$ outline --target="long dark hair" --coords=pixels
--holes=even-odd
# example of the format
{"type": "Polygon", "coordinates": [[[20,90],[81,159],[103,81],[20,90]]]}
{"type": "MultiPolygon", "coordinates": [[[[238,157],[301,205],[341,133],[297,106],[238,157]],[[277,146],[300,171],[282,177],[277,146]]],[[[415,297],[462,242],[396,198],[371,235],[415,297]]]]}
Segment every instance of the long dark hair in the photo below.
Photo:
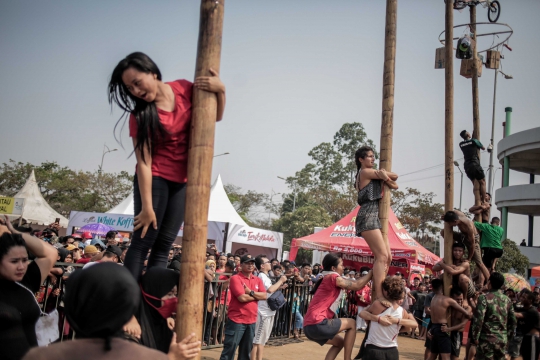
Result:
{"type": "Polygon", "coordinates": [[[357,169],[356,175],[355,178],[355,186],[356,190],[360,190],[359,187],[359,180],[358,176],[360,172],[361,168],[361,163],[359,160],[359,158],[365,159],[366,156],[369,151],[375,153],[373,149],[371,147],[367,146],[361,146],[355,153],[355,162],[357,169]]]}
{"type": "MultiPolygon", "coordinates": [[[[339,265],[340,258],[332,253],[328,253],[323,259],[322,264],[324,270],[326,271],[330,271],[332,267],[336,267],[336,269],[339,265]]],[[[315,293],[322,282],[324,278],[320,277],[310,293],[315,295],[315,293]]]]}
{"type": "Polygon", "coordinates": [[[109,103],[118,105],[124,112],[114,127],[115,139],[119,140],[116,136],[116,130],[122,118],[127,119],[130,112],[135,116],[138,128],[136,137],[137,143],[134,151],[139,151],[143,162],[146,162],[144,155],[144,148],[147,147],[152,152],[160,138],[165,136],[166,132],[160,121],[156,106],[154,102],[147,102],[132,95],[122,80],[122,76],[125,70],[132,68],[144,73],[156,74],[158,81],[162,79],[161,73],[159,69],[152,59],[142,52],[134,52],[119,62],[113,71],[108,87],[109,91],[109,103]]]}
{"type": "Polygon", "coordinates": [[[8,232],[4,232],[0,237],[0,262],[4,256],[9,252],[12,247],[19,246],[25,247],[25,245],[26,245],[24,240],[20,234],[13,234],[8,232]]]}

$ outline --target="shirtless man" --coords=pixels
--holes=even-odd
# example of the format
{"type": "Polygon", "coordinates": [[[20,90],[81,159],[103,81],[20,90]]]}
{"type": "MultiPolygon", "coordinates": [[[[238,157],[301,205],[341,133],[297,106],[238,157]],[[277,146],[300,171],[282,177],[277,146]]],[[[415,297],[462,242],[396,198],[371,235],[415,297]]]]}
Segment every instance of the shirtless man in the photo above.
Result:
{"type": "Polygon", "coordinates": [[[438,279],[434,279],[432,284],[435,295],[431,304],[431,312],[432,326],[429,334],[432,336],[431,349],[429,360],[435,360],[440,353],[441,360],[450,360],[452,348],[451,343],[451,336],[447,332],[449,329],[446,322],[447,310],[450,308],[454,309],[453,313],[460,312],[464,318],[469,319],[473,316],[470,311],[462,307],[453,299],[444,295],[443,294],[443,282],[438,279]]]}
{"type": "Polygon", "coordinates": [[[463,213],[457,210],[455,210],[446,212],[442,218],[442,220],[452,226],[457,226],[460,231],[464,236],[462,238],[463,243],[467,246],[468,252],[468,261],[474,261],[476,265],[480,270],[476,282],[479,287],[483,286],[485,280],[489,279],[490,273],[482,261],[482,254],[481,252],[479,235],[473,222],[463,213]]]}
{"type": "Polygon", "coordinates": [[[469,210],[469,212],[476,215],[480,214],[481,216],[481,222],[484,223],[489,223],[490,219],[491,201],[491,194],[490,194],[486,192],[484,200],[481,205],[476,205],[472,206],[469,210]]]}
{"type": "MultiPolygon", "coordinates": [[[[469,319],[465,317],[463,313],[454,310],[451,314],[451,328],[445,325],[440,328],[444,332],[450,332],[451,342],[451,360],[459,360],[461,346],[463,339],[463,331],[465,326],[469,319]]],[[[472,314],[471,308],[464,303],[463,294],[460,289],[456,288],[452,288],[450,294],[452,299],[456,301],[459,305],[472,314]]]]}
{"type": "Polygon", "coordinates": [[[472,281],[470,271],[470,264],[468,260],[463,259],[464,249],[464,245],[459,242],[453,243],[452,252],[452,265],[445,264],[443,259],[433,266],[433,271],[439,271],[443,270],[451,275],[453,280],[453,287],[460,288],[467,299],[474,297],[476,290],[472,281]]]}

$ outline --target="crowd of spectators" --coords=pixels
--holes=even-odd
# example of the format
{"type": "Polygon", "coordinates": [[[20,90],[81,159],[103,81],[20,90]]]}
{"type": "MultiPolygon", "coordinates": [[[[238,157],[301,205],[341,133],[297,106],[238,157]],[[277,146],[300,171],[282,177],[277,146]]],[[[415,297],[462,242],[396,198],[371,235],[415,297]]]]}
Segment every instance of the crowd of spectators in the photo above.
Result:
{"type": "MultiPolygon", "coordinates": [[[[109,232],[103,240],[86,233],[58,237],[54,224],[39,233],[27,228],[15,228],[4,220],[0,230],[1,265],[0,280],[0,321],[0,350],[3,359],[40,359],[51,355],[63,360],[61,353],[75,347],[88,347],[88,354],[106,353],[112,358],[118,358],[116,350],[129,354],[133,351],[143,351],[125,344],[127,340],[158,352],[155,358],[187,359],[197,355],[201,345],[224,345],[221,360],[231,359],[237,349],[240,359],[262,359],[264,347],[273,332],[284,328],[277,322],[276,312],[268,308],[266,299],[278,289],[291,295],[287,310],[292,316],[292,324],[285,335],[297,338],[303,336],[304,320],[312,295],[308,293],[325,274],[321,265],[273,259],[260,255],[220,253],[213,245],[209,245],[204,271],[206,283],[205,298],[206,307],[205,328],[201,344],[185,339],[179,342],[174,338],[175,316],[182,247],[175,243],[170,251],[166,269],[153,267],[144,272],[138,284],[132,286],[120,269],[131,241],[116,232],[109,232]],[[60,333],[64,341],[49,352],[28,351],[37,344],[34,325],[42,309],[33,307],[31,293],[39,304],[47,303],[43,309],[46,313],[58,308],[60,333]],[[135,321],[105,312],[88,320],[86,316],[93,306],[101,306],[109,296],[118,296],[112,308],[120,315],[132,307],[115,290],[135,291],[137,301],[131,316],[135,321]],[[88,302],[70,308],[70,303],[78,300],[69,294],[87,295],[80,283],[93,284],[86,276],[103,274],[103,263],[108,263],[106,275],[92,287],[92,294],[100,300],[99,304],[88,302]],[[109,325],[104,332],[95,322],[109,325]],[[75,335],[76,342],[67,341],[75,335]],[[97,340],[104,339],[105,345],[97,340]]],[[[463,285],[462,273],[452,274],[457,277],[448,306],[460,306],[473,319],[469,332],[468,359],[483,358],[503,353],[512,359],[538,352],[540,345],[539,289],[516,291],[503,288],[500,274],[492,272],[486,287],[470,294],[468,281],[463,285]],[[496,347],[486,347],[485,343],[497,343],[496,347]]],[[[395,293],[398,280],[402,295],[395,297],[389,317],[397,314],[399,305],[418,325],[401,328],[406,335],[426,342],[426,359],[439,354],[431,354],[432,341],[443,344],[440,334],[433,328],[431,303],[441,301],[442,293],[432,286],[434,278],[415,274],[411,279],[398,272],[387,279],[395,279],[390,286],[395,293]]],[[[344,291],[340,300],[339,315],[354,320],[353,330],[370,332],[369,323],[373,324],[372,286],[370,281],[358,289],[344,291]]],[[[457,360],[468,317],[455,312],[451,327],[442,328],[441,334],[451,333],[450,357],[457,360]]],[[[357,269],[344,268],[340,277],[345,280],[355,282],[370,274],[368,266],[357,269]]],[[[454,269],[459,268],[463,247],[454,246],[454,269]]],[[[362,349],[372,351],[375,343],[367,342],[362,349]]],[[[385,329],[381,328],[371,332],[383,336],[385,329]]],[[[438,351],[447,351],[443,346],[438,351]]]]}

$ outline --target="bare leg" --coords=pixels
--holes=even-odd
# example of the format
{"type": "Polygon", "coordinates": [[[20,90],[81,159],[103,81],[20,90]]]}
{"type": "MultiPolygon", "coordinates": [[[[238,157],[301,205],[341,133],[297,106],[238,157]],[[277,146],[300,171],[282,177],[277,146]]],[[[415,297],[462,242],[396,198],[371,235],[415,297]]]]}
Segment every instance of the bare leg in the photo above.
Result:
{"type": "Polygon", "coordinates": [[[340,332],[344,330],[346,331],[344,337],[344,360],[351,360],[352,355],[352,351],[356,337],[356,330],[355,332],[356,323],[354,319],[348,318],[341,318],[341,323],[340,332]]]}
{"type": "Polygon", "coordinates": [[[376,229],[362,232],[362,236],[370,248],[375,258],[375,262],[373,268],[373,288],[376,298],[377,299],[382,297],[382,283],[385,277],[390,257],[388,253],[387,246],[384,241],[380,230],[376,229]]]}
{"type": "Polygon", "coordinates": [[[325,360],[335,360],[337,356],[343,347],[344,345],[344,341],[342,337],[338,335],[336,335],[333,339],[329,340],[328,340],[326,344],[328,344],[332,345],[332,346],[327,353],[325,357],[325,360]]]}
{"type": "Polygon", "coordinates": [[[253,346],[250,358],[252,360],[262,360],[263,356],[263,351],[264,345],[260,344],[253,344],[253,346]]]}
{"type": "Polygon", "coordinates": [[[485,178],[481,180],[478,180],[480,188],[479,189],[481,198],[480,196],[480,198],[482,203],[483,203],[485,198],[486,198],[486,183],[485,178]]]}

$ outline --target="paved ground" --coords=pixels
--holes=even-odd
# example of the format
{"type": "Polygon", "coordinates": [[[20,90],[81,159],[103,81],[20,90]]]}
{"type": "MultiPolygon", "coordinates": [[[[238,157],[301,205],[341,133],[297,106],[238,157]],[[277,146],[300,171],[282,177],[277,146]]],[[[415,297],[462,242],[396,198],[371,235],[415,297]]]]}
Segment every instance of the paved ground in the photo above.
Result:
{"type": "MultiPolygon", "coordinates": [[[[310,341],[303,337],[303,342],[298,343],[294,343],[294,340],[281,346],[266,346],[264,350],[264,360],[271,360],[280,359],[287,360],[291,359],[298,360],[314,360],[323,359],[330,346],[326,345],[322,347],[315,343],[310,341]]],[[[423,360],[424,348],[424,342],[407,337],[401,336],[398,339],[400,356],[400,360],[423,360]]],[[[221,353],[221,348],[215,348],[217,349],[205,350],[202,353],[202,360],[218,360],[221,353]]],[[[364,333],[357,333],[355,344],[353,351],[353,358],[357,353],[364,336],[364,333]]],[[[343,359],[342,352],[336,359],[343,359]]]]}

